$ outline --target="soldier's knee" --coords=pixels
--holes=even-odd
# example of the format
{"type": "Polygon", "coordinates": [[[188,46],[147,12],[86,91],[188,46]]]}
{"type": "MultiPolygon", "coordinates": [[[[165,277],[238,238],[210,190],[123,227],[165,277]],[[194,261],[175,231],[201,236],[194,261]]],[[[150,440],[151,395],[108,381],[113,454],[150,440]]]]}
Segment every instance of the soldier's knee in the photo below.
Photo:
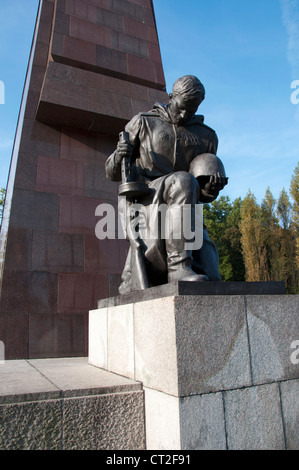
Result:
{"type": "Polygon", "coordinates": [[[198,187],[198,183],[196,179],[191,173],[184,171],[180,171],[175,173],[174,178],[174,183],[176,187],[179,191],[196,191],[198,187]]]}
{"type": "Polygon", "coordinates": [[[168,198],[170,198],[174,203],[176,199],[179,199],[186,203],[196,203],[198,199],[199,195],[199,186],[197,181],[195,177],[191,174],[185,171],[179,171],[171,175],[166,186],[168,198]]]}

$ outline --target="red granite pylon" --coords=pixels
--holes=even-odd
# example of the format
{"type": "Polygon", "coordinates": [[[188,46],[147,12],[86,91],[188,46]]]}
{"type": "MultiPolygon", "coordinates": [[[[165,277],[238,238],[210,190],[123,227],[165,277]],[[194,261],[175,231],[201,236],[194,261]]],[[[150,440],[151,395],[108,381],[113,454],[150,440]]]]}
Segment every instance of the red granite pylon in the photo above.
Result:
{"type": "Polygon", "coordinates": [[[1,262],[0,339],[5,344],[5,359],[77,356],[87,355],[87,333],[88,311],[96,307],[98,299],[116,294],[128,247],[127,242],[120,240],[98,240],[95,235],[95,209],[102,201],[117,206],[118,185],[105,179],[104,165],[107,157],[115,147],[119,133],[136,112],[149,110],[155,101],[165,101],[165,84],[152,0],[43,0],[40,5],[18,126],[9,179],[5,211],[1,231],[1,262]]]}

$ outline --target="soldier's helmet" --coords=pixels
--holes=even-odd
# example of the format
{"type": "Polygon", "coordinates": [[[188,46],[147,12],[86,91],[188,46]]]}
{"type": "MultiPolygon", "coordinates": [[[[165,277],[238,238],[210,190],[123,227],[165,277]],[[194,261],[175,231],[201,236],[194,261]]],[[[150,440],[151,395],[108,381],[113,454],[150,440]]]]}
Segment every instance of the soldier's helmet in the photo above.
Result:
{"type": "Polygon", "coordinates": [[[223,164],[219,157],[213,154],[209,153],[203,153],[205,154],[200,154],[195,157],[192,161],[190,165],[189,172],[196,178],[203,176],[210,176],[219,173],[223,176],[226,177],[225,169],[223,164]]]}

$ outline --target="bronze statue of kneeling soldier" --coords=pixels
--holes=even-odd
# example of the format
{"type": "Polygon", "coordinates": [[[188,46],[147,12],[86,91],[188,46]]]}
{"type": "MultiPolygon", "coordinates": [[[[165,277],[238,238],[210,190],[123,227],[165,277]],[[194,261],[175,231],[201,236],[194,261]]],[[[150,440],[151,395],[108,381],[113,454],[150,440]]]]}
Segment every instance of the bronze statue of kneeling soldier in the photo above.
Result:
{"type": "MultiPolygon", "coordinates": [[[[163,204],[167,206],[172,222],[172,228],[166,237],[144,237],[141,230],[137,236],[132,236],[132,230],[127,220],[127,233],[131,245],[122,275],[122,283],[119,289],[120,294],[180,280],[197,282],[208,281],[220,281],[218,253],[214,244],[209,238],[206,228],[203,225],[203,240],[200,249],[191,249],[182,229],[182,215],[185,206],[191,208],[190,231],[195,234],[196,214],[197,204],[213,202],[228,182],[223,164],[217,156],[218,139],[214,130],[204,124],[204,117],[195,113],[205,97],[205,90],[201,82],[194,76],[188,75],[176,80],[167,105],[156,103],[150,112],[141,112],[130,121],[121,135],[116,149],[106,162],[106,177],[113,181],[121,181],[120,194],[126,196],[126,205],[136,201],[146,208],[159,207],[163,204]],[[179,229],[181,236],[176,236],[179,229]]],[[[152,223],[150,216],[146,223],[152,223]]]]}

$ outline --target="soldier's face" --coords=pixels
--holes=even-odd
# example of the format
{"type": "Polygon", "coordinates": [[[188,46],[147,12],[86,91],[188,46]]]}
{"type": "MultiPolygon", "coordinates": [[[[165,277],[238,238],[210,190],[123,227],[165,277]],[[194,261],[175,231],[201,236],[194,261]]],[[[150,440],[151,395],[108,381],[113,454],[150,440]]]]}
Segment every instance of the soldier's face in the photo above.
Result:
{"type": "Polygon", "coordinates": [[[184,124],[188,120],[193,117],[197,110],[201,102],[201,100],[197,98],[189,98],[183,95],[172,95],[170,98],[169,112],[171,116],[173,122],[177,124],[184,124]]]}

